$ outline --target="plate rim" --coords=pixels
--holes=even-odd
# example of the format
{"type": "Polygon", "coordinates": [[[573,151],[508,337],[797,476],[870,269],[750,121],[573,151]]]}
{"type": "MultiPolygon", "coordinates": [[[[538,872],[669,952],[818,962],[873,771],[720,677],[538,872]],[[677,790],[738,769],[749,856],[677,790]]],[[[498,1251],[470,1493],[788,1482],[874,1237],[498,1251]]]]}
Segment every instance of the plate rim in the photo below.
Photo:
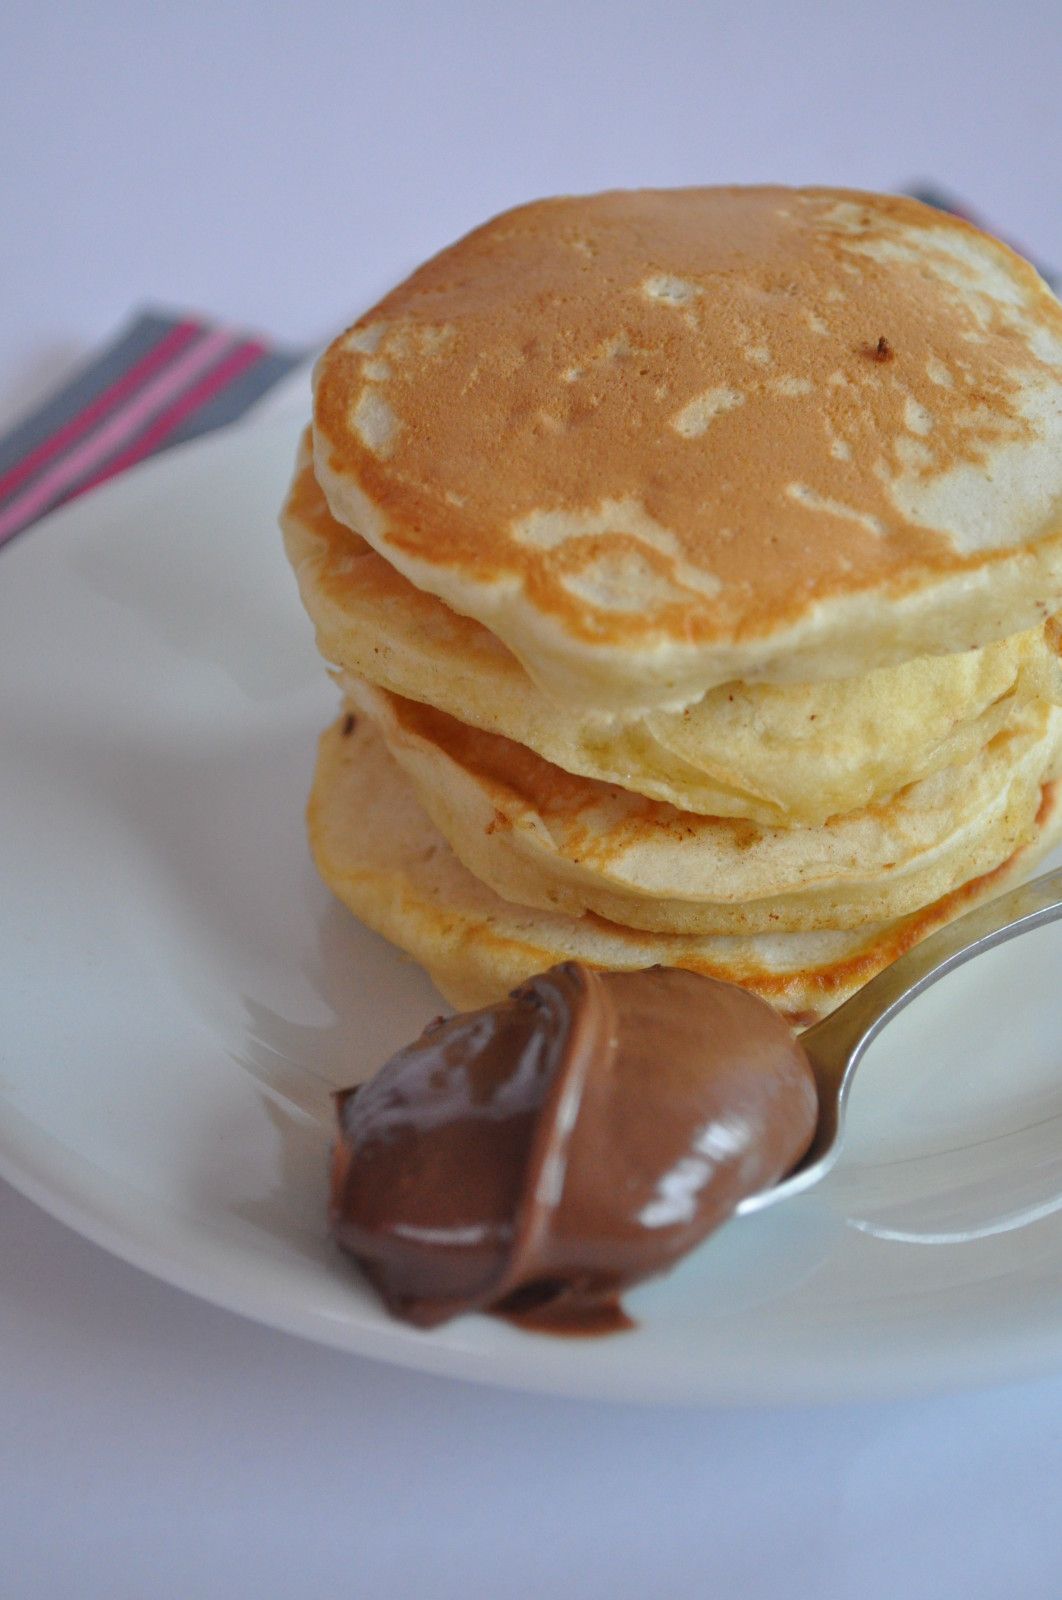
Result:
{"type": "MultiPolygon", "coordinates": [[[[181,1218],[181,1227],[198,1242],[194,1259],[188,1258],[173,1233],[162,1228],[165,1206],[144,1190],[148,1204],[133,1212],[106,1198],[105,1175],[97,1185],[77,1181],[49,1147],[65,1148],[46,1127],[15,1108],[0,1089],[0,1178],[55,1220],[127,1264],[209,1304],[315,1343],[415,1371],[513,1390],[587,1399],[674,1405],[800,1405],[886,1399],[949,1392],[1050,1377],[1062,1371],[1062,1322],[1051,1337],[1041,1331],[1021,1342],[967,1352],[949,1368],[934,1348],[925,1352],[916,1371],[909,1364],[889,1374],[844,1367],[840,1373],[802,1366],[787,1375],[761,1373],[693,1389],[649,1382],[617,1393],[615,1382],[595,1382],[592,1360],[535,1359],[542,1337],[505,1331],[527,1343],[526,1359],[514,1360],[510,1350],[485,1351],[475,1344],[444,1343],[392,1319],[368,1301],[362,1319],[337,1320],[282,1296],[283,1279],[233,1272],[238,1246],[223,1246],[192,1218],[181,1218]]],[[[187,472],[227,471],[227,464],[289,442],[291,460],[303,420],[292,412],[250,419],[174,447],[54,511],[4,548],[0,561],[21,565],[20,551],[83,519],[135,501],[154,483],[179,482],[187,472]]],[[[588,1348],[580,1341],[563,1341],[572,1352],[588,1348]]],[[[351,1287],[366,1297],[372,1292],[359,1283],[351,1287]]],[[[111,1190],[123,1182],[113,1175],[111,1190]]]]}

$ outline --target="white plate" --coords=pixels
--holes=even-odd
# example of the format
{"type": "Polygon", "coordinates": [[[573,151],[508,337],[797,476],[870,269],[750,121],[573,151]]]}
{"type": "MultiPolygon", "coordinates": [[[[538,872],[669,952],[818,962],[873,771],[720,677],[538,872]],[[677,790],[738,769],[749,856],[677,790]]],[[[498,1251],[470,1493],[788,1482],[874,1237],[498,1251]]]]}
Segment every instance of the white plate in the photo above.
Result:
{"type": "Polygon", "coordinates": [[[74,505],[0,554],[0,1173],[58,1217],[128,1260],[228,1308],[337,1346],[440,1373],[573,1394],[682,1401],[801,1399],[894,1393],[1031,1375],[1062,1367],[1062,1054],[1058,1023],[1062,928],[1042,930],[985,957],[935,988],[892,1025],[864,1066],[853,1097],[848,1155],[832,1180],[811,1195],[731,1225],[672,1274],[629,1297],[639,1330],[599,1342],[529,1336],[482,1316],[424,1335],[388,1319],[326,1237],[324,1219],[331,1088],[366,1075],[439,1007],[424,975],[341,911],[314,877],[301,825],[316,733],[332,716],[336,697],[316,656],[274,523],[297,433],[286,418],[178,451],[74,505]]]}

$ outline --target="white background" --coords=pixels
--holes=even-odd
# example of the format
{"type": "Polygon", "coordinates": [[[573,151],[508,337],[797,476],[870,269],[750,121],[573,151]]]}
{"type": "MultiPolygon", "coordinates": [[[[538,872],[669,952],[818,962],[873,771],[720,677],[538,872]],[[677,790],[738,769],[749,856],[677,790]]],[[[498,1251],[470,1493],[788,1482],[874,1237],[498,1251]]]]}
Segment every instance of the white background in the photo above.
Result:
{"type": "MultiPolygon", "coordinates": [[[[327,4],[5,3],[0,14],[0,425],[11,419],[142,304],[196,309],[296,344],[318,343],[423,256],[492,211],[535,194],[629,184],[777,180],[889,188],[929,179],[956,191],[1037,256],[1061,264],[1062,22],[1057,3],[768,4],[327,4]]],[[[1062,1450],[1062,1381],[924,1401],[787,1412],[653,1411],[521,1397],[420,1377],[320,1350],[200,1304],[104,1256],[0,1185],[0,1593],[5,1599],[290,1596],[625,1600],[669,1593],[980,1600],[1009,1591],[1031,1600],[1057,1600],[1062,1552],[1056,1489],[1062,1450]]]]}

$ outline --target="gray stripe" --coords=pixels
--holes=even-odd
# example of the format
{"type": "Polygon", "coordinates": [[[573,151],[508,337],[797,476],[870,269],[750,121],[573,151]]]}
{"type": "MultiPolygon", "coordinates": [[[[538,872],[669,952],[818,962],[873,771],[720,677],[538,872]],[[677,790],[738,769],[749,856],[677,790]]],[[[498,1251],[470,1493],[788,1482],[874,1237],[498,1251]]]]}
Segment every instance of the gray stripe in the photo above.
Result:
{"type": "Polygon", "coordinates": [[[184,319],[157,313],[147,313],[139,316],[101,353],[75,373],[70,382],[0,439],[0,473],[6,472],[61,427],[75,417],[160,341],[163,336],[184,319]]]}
{"type": "Polygon", "coordinates": [[[259,359],[206,404],[191,414],[160,448],[164,449],[196,437],[213,429],[235,421],[274,385],[304,359],[304,352],[272,352],[259,359]]]}

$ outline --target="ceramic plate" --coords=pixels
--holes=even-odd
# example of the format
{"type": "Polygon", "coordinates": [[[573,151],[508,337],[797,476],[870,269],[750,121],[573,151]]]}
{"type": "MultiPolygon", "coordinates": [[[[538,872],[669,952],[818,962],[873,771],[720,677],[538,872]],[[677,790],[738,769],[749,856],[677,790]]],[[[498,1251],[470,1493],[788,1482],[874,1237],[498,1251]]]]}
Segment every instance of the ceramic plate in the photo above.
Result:
{"type": "Polygon", "coordinates": [[[1059,1029],[1062,927],[1031,934],[959,971],[910,1007],[872,1049],[854,1089],[845,1159],[816,1192],[727,1227],[672,1274],[629,1297],[638,1330],[598,1342],[535,1337],[479,1316],[427,1335],[388,1320],[324,1231],[331,1088],[365,1076],[440,1007],[424,975],[340,909],[314,877],[301,822],[317,736],[336,706],[282,553],[275,521],[298,429],[282,418],[175,452],[68,508],[0,554],[0,936],[4,996],[0,1059],[0,1173],[57,1217],[144,1269],[238,1312],[329,1344],[415,1367],[530,1389],[666,1401],[771,1401],[897,1393],[1032,1375],[1062,1366],[1062,1046],[1059,1029]]]}

